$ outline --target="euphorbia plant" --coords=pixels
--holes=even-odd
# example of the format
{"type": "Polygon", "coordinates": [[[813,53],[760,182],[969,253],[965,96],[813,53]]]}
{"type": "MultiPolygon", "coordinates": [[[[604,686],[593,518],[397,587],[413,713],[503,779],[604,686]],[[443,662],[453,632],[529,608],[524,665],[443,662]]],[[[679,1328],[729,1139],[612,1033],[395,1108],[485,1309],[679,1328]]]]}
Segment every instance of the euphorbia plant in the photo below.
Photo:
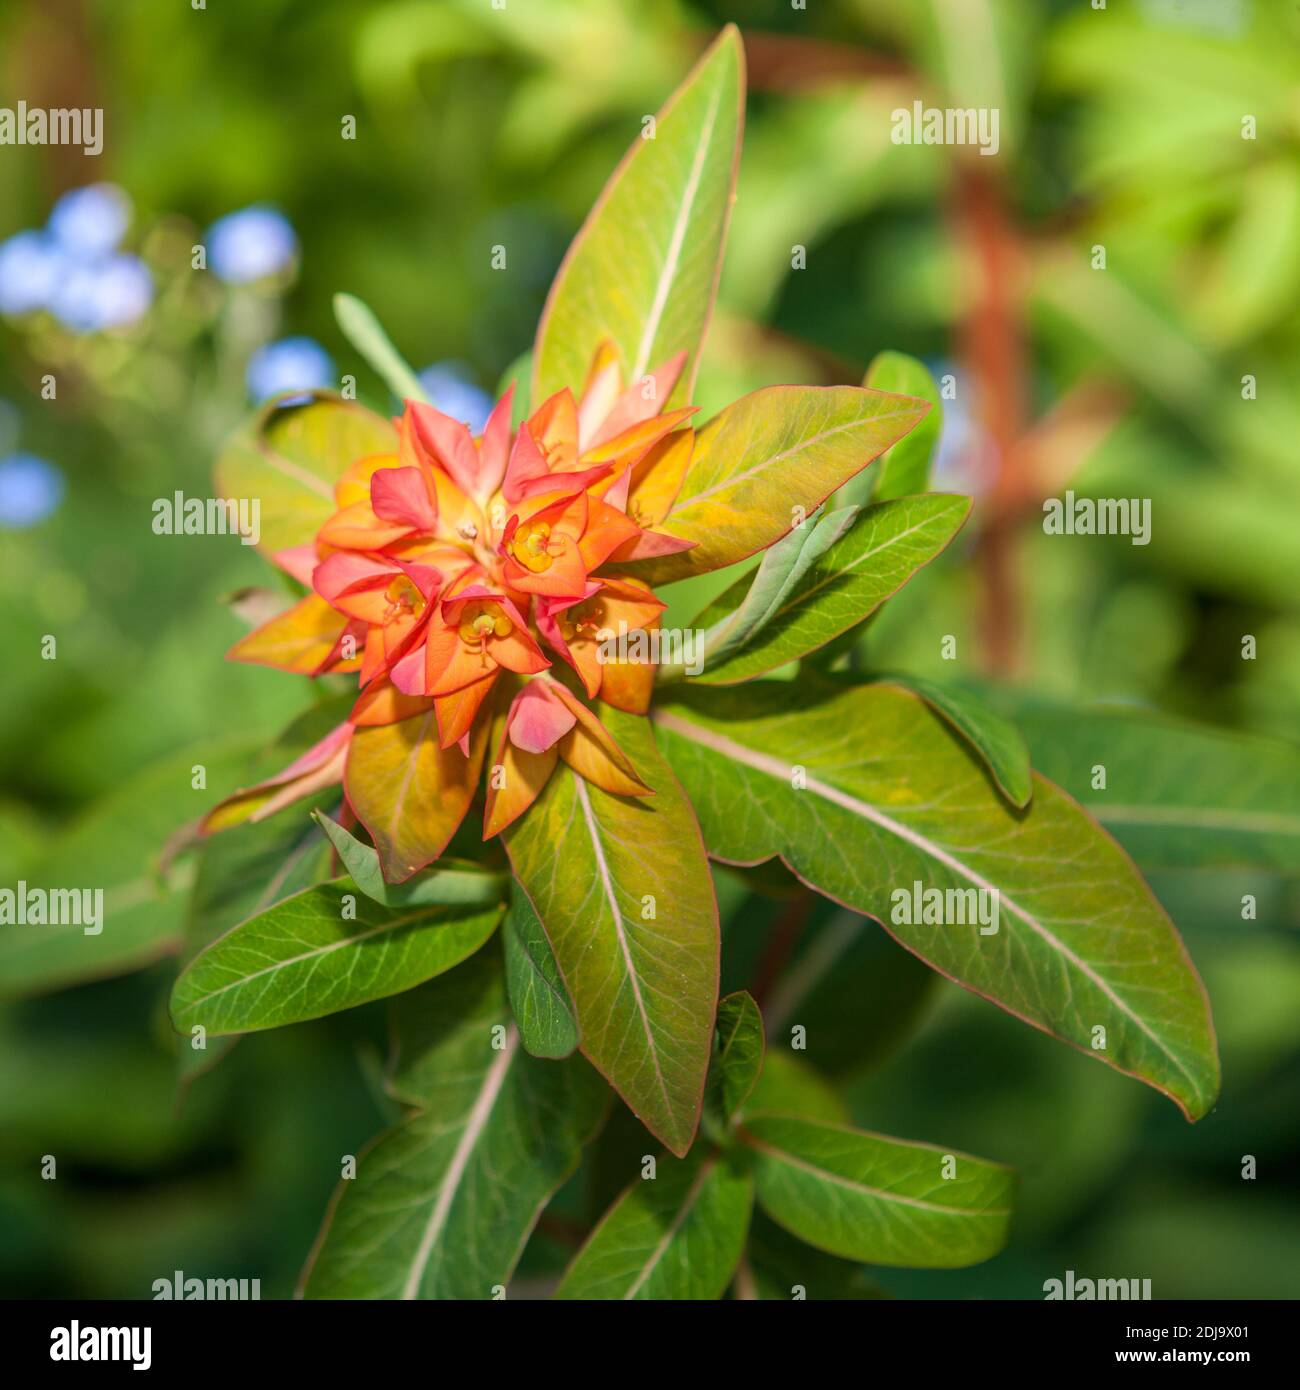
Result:
{"type": "Polygon", "coordinates": [[[176,1027],[205,1038],[305,1020],[394,995],[390,1096],[408,1111],[347,1173],[304,1281],[309,1295],[491,1297],[505,1287],[539,1216],[603,1123],[611,1087],[668,1152],[639,1158],[626,1190],[582,1244],[557,1289],[566,1297],[719,1297],[742,1265],[753,1203],[809,1246],[865,1263],[956,1267],[995,1254],[1010,1222],[1012,1175],[986,1160],[844,1127],[782,1038],[767,1039],[754,998],[719,994],[719,920],[709,860],[749,867],[777,858],[808,888],[875,920],[934,969],[1096,1058],[1165,1092],[1194,1120],[1213,1103],[1218,1067],[1206,998],[1174,929],[1124,854],[1066,794],[1030,772],[1016,733],[951,690],[844,674],[833,658],[874,610],[947,545],[966,519],[968,499],[925,492],[936,427],[925,369],[894,353],[878,358],[866,385],[759,389],[698,425],[690,399],[726,234],[743,115],[742,51],[727,30],[614,174],[557,275],[534,345],[528,407],[507,389],[479,437],[423,401],[395,351],[355,300],[340,306],[349,334],[406,399],[394,421],[327,394],[273,403],[228,450],[218,470],[222,494],[261,498],[263,549],[304,590],[298,601],[237,643],[231,656],[356,685],[284,770],[215,807],[204,832],[298,813],[309,837],[285,859],[261,910],[191,960],[172,999],[176,1027]],[[763,555],[699,615],[703,662],[654,662],[662,586],[763,555]]]}

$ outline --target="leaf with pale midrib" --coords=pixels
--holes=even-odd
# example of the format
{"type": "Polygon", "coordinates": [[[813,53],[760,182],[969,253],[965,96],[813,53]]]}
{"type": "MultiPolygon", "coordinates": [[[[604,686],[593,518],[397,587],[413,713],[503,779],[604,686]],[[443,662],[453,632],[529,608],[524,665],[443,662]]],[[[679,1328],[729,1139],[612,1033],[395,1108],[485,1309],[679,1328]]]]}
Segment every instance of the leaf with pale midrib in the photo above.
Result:
{"type": "Polygon", "coordinates": [[[686,368],[667,406],[688,403],[698,350],[712,307],[729,218],[743,115],[743,51],[737,30],[729,25],[655,119],[654,139],[637,138],[599,197],[556,275],[539,327],[534,354],[533,403],[540,404],[557,390],[581,387],[596,348],[608,338],[619,352],[626,382],[634,383],[683,349],[689,355],[686,368]]]}
{"type": "Polygon", "coordinates": [[[726,691],[676,688],[655,713],[656,736],[695,805],[710,853],[728,862],[751,863],[779,855],[811,886],[882,923],[897,939],[940,972],[1090,1055],[1169,1094],[1192,1119],[1206,1113],[1218,1091],[1218,1061],[1208,1001],[1177,932],[1123,852],[1058,788],[1038,777],[1029,810],[1008,808],[959,738],[913,694],[881,683],[858,687],[762,682],[726,691]],[[999,908],[998,934],[981,935],[977,923],[942,925],[893,921],[894,890],[910,895],[918,882],[924,888],[996,891],[999,908]]]}
{"type": "Polygon", "coordinates": [[[395,1071],[389,1087],[395,1098],[416,1108],[408,1118],[380,1136],[358,1155],[356,1177],[340,1183],[303,1280],[307,1298],[491,1299],[509,1279],[544,1205],[577,1165],[582,1146],[591,1138],[604,1115],[608,1091],[583,1060],[540,1061],[526,1055],[509,1015],[496,950],[478,956],[451,975],[405,995],[394,1006],[395,1071]]]}
{"type": "Polygon", "coordinates": [[[180,976],[172,992],[171,1013],[175,1027],[182,1032],[200,1024],[212,1035],[269,1028],[316,1018],[409,989],[457,964],[478,949],[495,929],[502,908],[386,908],[357,892],[350,879],[342,878],[301,891],[231,930],[198,955],[180,976]],[[345,906],[355,913],[345,918],[345,906]]]}
{"type": "Polygon", "coordinates": [[[576,1256],[555,1294],[556,1299],[640,1300],[714,1300],[724,1292],[739,1261],[747,1233],[753,1195],[751,1178],[724,1156],[700,1147],[682,1162],[660,1155],[653,1179],[637,1178],[608,1212],[576,1256]]]}
{"type": "Polygon", "coordinates": [[[741,1138],[756,1154],[754,1174],[758,1201],[767,1215],[801,1239],[828,1253],[875,1264],[932,1268],[957,1268],[990,1258],[1006,1243],[1016,1178],[1010,1169],[954,1151],[792,1117],[760,1116],[747,1120],[741,1138]]]}
{"type": "Polygon", "coordinates": [[[655,585],[701,574],[738,562],[780,540],[794,527],[800,506],[809,516],[829,495],[920,422],[927,410],[926,402],[852,387],[779,386],[759,389],[730,404],[700,428],[686,478],[665,520],[655,529],[693,543],[691,549],[629,565],[629,572],[655,585]]]}
{"type": "Polygon", "coordinates": [[[535,804],[504,836],[513,869],[543,924],[577,1016],[584,1053],[611,1082],[644,1124],[676,1154],[687,1151],[697,1126],[710,1051],[718,987],[718,917],[706,858],[692,810],[656,747],[646,719],[603,707],[600,716],[655,794],[641,799],[606,794],[561,764],[535,804]]]}
{"type": "MultiPolygon", "coordinates": [[[[963,524],[971,506],[968,498],[941,493],[900,499],[868,508],[838,540],[807,569],[748,640],[720,660],[707,660],[695,680],[702,684],[735,684],[769,672],[812,653],[861,622],[947,546],[963,524]]],[[[706,630],[723,623],[744,602],[752,578],[746,575],[722,594],[694,619],[692,627],[706,630]]]]}

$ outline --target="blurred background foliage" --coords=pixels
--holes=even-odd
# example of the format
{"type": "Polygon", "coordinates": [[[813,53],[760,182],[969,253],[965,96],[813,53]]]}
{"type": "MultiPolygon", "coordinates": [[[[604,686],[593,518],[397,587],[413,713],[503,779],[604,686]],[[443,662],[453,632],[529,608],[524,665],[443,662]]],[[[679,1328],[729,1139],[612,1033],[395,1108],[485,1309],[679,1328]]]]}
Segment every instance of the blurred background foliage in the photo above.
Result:
{"type": "MultiPolygon", "coordinates": [[[[363,400],[394,405],[332,323],[332,294],[347,289],[369,302],[444,407],[475,421],[500,377],[527,347],[558,258],[614,163],[721,22],[740,22],[751,67],[747,138],[721,295],[696,397],[707,413],[771,382],[856,382],[879,349],[909,351],[952,380],[936,485],[977,495],[975,517],[949,552],[890,604],[849,659],[857,666],[972,682],[1026,718],[1036,755],[1061,749],[1062,709],[1109,700],[1267,739],[1280,761],[1300,733],[1300,9],[1276,0],[876,0],[507,0],[223,0],[200,10],[159,1],[9,0],[0,8],[0,105],[104,107],[104,155],[63,148],[0,148],[0,782],[0,883],[66,863],[117,893],[123,953],[86,968],[80,949],[34,965],[1,941],[0,1284],[7,1293],[139,1297],[170,1272],[261,1278],[266,1297],[290,1292],[340,1167],[384,1121],[382,1007],[254,1037],[183,1075],[164,1009],[176,952],[237,921],[258,868],[254,849],[215,865],[162,859],[165,836],[248,776],[250,756],[314,698],[303,682],[220,659],[241,628],[226,600],[267,573],[233,537],[158,537],[150,527],[154,498],[208,495],[213,453],[257,397],[354,374],[363,400]],[[890,143],[890,111],[915,101],[1001,110],[998,157],[890,143]],[[1064,490],[1152,499],[1152,543],[1042,534],[1041,501],[1064,490]],[[43,1154],[58,1157],[57,1182],[40,1181],[43,1154]]],[[[1191,1129],[1168,1103],[930,975],[871,923],[799,897],[778,870],[720,875],[726,984],[760,992],[774,1036],[796,1021],[809,1028],[804,1063],[832,1083],[855,1122],[1016,1164],[1024,1179],[1011,1248],[984,1267],[947,1272],[817,1270],[818,1287],[938,1296],[1031,1297],[1062,1273],[1151,1278],[1157,1297],[1300,1295],[1300,1021],[1299,868],[1293,854],[1203,853],[1204,840],[1142,859],[1208,983],[1221,1036],[1225,1094],[1213,1114],[1191,1129]]],[[[520,1287],[540,1289],[644,1135],[620,1113],[529,1247],[520,1287]]],[[[1203,776],[1239,777],[1206,753],[1203,776]]]]}

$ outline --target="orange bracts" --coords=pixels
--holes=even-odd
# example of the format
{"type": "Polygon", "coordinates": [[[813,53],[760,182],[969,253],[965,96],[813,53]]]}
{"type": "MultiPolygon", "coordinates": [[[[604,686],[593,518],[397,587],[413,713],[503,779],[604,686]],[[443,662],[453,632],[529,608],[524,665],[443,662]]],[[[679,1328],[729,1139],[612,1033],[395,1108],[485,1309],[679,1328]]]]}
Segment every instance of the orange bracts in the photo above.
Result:
{"type": "MultiPolygon", "coordinates": [[[[314,592],[237,643],[230,656],[312,676],[357,672],[360,692],[327,760],[308,778],[276,779],[267,804],[283,805],[299,784],[307,794],[342,779],[345,756],[349,787],[365,780],[367,739],[348,740],[349,731],[409,721],[427,729],[432,710],[438,747],[470,755],[477,720],[502,719],[487,795],[484,835],[494,835],[531,805],[559,757],[601,788],[628,796],[650,791],[578,692],[639,714],[648,706],[655,669],[606,661],[605,637],[656,626],[663,605],[645,585],[608,570],[621,561],[668,553],[687,544],[649,529],[670,507],[692,453],[691,408],[660,412],[683,368],[681,354],[642,380],[625,385],[612,347],[597,352],[580,398],[565,389],[544,402],[515,432],[511,427],[513,388],[499,400],[480,436],[427,404],[408,400],[397,424],[397,451],[358,458],[333,487],[336,509],[309,544],[281,551],[274,559],[314,592]],[[556,657],[578,677],[573,691],[550,669],[556,657]],[[495,700],[493,691],[504,673],[512,692],[495,700]]],[[[242,807],[261,788],[231,798],[242,807]]]]}

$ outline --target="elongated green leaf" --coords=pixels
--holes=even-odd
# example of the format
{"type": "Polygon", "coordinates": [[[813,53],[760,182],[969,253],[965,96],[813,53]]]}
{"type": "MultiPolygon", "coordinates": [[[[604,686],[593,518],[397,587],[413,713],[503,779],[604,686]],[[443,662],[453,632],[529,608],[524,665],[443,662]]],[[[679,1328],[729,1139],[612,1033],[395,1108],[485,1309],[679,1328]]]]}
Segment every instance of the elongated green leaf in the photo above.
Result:
{"type": "Polygon", "coordinates": [[[1032,796],[1032,774],[1029,751],[1017,727],[993,711],[976,696],[965,690],[909,675],[891,674],[887,678],[890,682],[912,690],[951,724],[983,761],[1003,794],[1016,806],[1025,807],[1032,796]]]}
{"type": "Polygon", "coordinates": [[[875,1264],[949,1269],[980,1262],[1001,1250],[1008,1233],[1015,1179],[1008,1168],[949,1150],[794,1118],[767,1116],[748,1120],[741,1135],[756,1153],[755,1180],[758,1202],[771,1218],[804,1241],[830,1253],[875,1264]]]}
{"type": "MultiPolygon", "coordinates": [[[[724,645],[720,660],[710,658],[706,639],[704,668],[695,679],[703,684],[734,684],[764,674],[813,652],[862,621],[948,545],[969,515],[970,499],[954,495],[934,494],[900,499],[866,509],[851,528],[810,565],[769,609],[764,623],[730,654],[724,645]]],[[[749,581],[746,576],[718,597],[691,624],[710,631],[718,624],[725,640],[729,613],[742,611],[749,581]]]]}
{"type": "Polygon", "coordinates": [[[691,549],[631,565],[633,572],[655,585],[703,573],[737,562],[771,545],[925,416],[925,402],[852,387],[776,386],[755,391],[722,410],[699,431],[692,460],[679,495],[665,520],[655,529],[695,543],[691,549]]]}
{"type": "Polygon", "coordinates": [[[1300,749],[1279,740],[1219,731],[1130,708],[1076,708],[990,691],[988,697],[1010,712],[1027,737],[1037,766],[1071,792],[1146,867],[1264,866],[1292,875],[1300,874],[1300,749]],[[1105,787],[1097,786],[1099,768],[1105,769],[1105,787]]]}
{"type": "Polygon", "coordinates": [[[573,1007],[542,925],[525,893],[516,885],[502,928],[505,954],[507,990],[511,1006],[525,1048],[532,1056],[555,1059],[567,1057],[578,1047],[579,1035],[573,1007]]]}
{"type": "Polygon", "coordinates": [[[163,868],[164,848],[175,833],[202,814],[213,796],[232,791],[245,777],[251,751],[243,742],[189,749],[147,768],[50,841],[49,849],[16,880],[2,886],[14,894],[13,919],[0,922],[0,997],[20,996],[130,971],[179,948],[194,865],[186,858],[163,868]],[[18,921],[17,896],[20,887],[37,891],[51,907],[61,902],[59,923],[18,921]],[[204,769],[206,790],[195,789],[196,766],[204,769]],[[71,899],[44,898],[60,890],[73,893],[71,899]],[[102,909],[97,923],[91,921],[97,901],[102,909]],[[75,921],[71,908],[83,915],[75,921]]]}
{"type": "Polygon", "coordinates": [[[418,1108],[408,1119],[379,1137],[358,1156],[356,1178],[341,1181],[304,1278],[305,1295],[312,1298],[491,1299],[506,1285],[545,1202],[576,1167],[582,1146],[592,1137],[605,1112],[608,1091],[581,1058],[554,1063],[529,1058],[509,1017],[499,959],[494,951],[482,954],[451,975],[402,997],[394,1008],[397,1067],[391,1090],[396,1098],[418,1108]]]}
{"type": "Polygon", "coordinates": [[[743,110],[743,52],[737,30],[729,25],[655,120],[651,138],[638,137],[611,178],[567,254],[552,287],[536,338],[532,400],[538,404],[563,387],[580,389],[599,343],[610,338],[620,352],[626,380],[632,383],[682,350],[688,354],[687,366],[668,405],[688,402],[695,374],[695,362],[714,299],[726,235],[739,152],[743,110]]]}
{"type": "Polygon", "coordinates": [[[453,906],[478,906],[505,905],[508,885],[508,877],[468,860],[445,858],[400,884],[388,884],[383,876],[377,851],[361,842],[323,812],[313,811],[313,817],[324,832],[356,887],[374,901],[392,908],[428,905],[453,906]]]}
{"type": "Polygon", "coordinates": [[[568,1269],[555,1295],[559,1299],[634,1300],[711,1300],[719,1298],[729,1284],[744,1247],[753,1199],[752,1179],[721,1154],[698,1149],[683,1161],[659,1157],[654,1179],[636,1179],[604,1217],[568,1269]]]}
{"type": "Polygon", "coordinates": [[[705,855],[691,807],[655,746],[647,720],[605,708],[602,718],[655,795],[633,799],[606,794],[563,766],[556,768],[538,802],[504,834],[513,869],[543,923],[576,1012],[584,1052],[654,1135],[680,1156],[689,1148],[697,1126],[711,1045],[718,986],[719,944],[717,909],[705,855]]]}
{"type": "Polygon", "coordinates": [[[764,1059],[763,1021],[758,1006],[750,994],[742,991],[727,996],[719,1002],[714,1052],[706,1088],[706,1113],[718,1137],[722,1138],[751,1095],[763,1069],[764,1059]]]}
{"type": "Polygon", "coordinates": [[[703,657],[711,666],[722,663],[733,653],[748,644],[780,610],[784,601],[817,559],[839,539],[857,518],[859,508],[847,507],[828,513],[821,509],[807,525],[795,528],[765,552],[759,567],[746,588],[744,581],[733,590],[742,594],[735,609],[710,625],[705,635],[703,657]]]}
{"type": "Polygon", "coordinates": [[[882,455],[876,468],[858,475],[847,484],[835,498],[836,505],[864,505],[925,492],[929,483],[930,471],[942,429],[943,414],[940,393],[929,370],[919,360],[902,353],[887,351],[879,354],[872,362],[863,380],[863,387],[924,399],[933,407],[917,427],[882,455]]]}
{"type": "Polygon", "coordinates": [[[428,398],[415,373],[391,342],[373,311],[361,300],[351,294],[339,293],[334,296],[335,315],[340,327],[353,346],[385,382],[399,400],[412,399],[426,403],[428,398]]]}
{"type": "Polygon", "coordinates": [[[941,972],[1017,1016],[1166,1093],[1193,1119],[1207,1112],[1218,1089],[1218,1062],[1206,996],[1177,933],[1125,855],[1066,794],[1039,777],[1027,812],[1007,808],[961,740],[913,694],[884,684],[845,688],[804,681],[759,683],[727,692],[675,688],[655,716],[657,738],[697,809],[711,855],[747,864],[778,855],[804,880],[827,895],[880,921],[898,940],[941,972]]]}
{"type": "Polygon", "coordinates": [[[231,499],[258,499],[260,511],[260,536],[257,547],[267,554],[309,542],[336,509],[333,485],[352,462],[368,455],[396,452],[397,436],[391,423],[360,405],[331,394],[311,391],[309,403],[283,406],[270,402],[227,444],[216,464],[216,483],[219,495],[231,499]]]}
{"type": "Polygon", "coordinates": [[[456,965],[479,948],[496,927],[502,908],[386,908],[357,893],[348,878],[307,889],[234,928],[198,955],[177,980],[170,1007],[175,1028],[184,1031],[201,1024],[210,1035],[252,1031],[313,1019],[406,990],[456,965]]]}

